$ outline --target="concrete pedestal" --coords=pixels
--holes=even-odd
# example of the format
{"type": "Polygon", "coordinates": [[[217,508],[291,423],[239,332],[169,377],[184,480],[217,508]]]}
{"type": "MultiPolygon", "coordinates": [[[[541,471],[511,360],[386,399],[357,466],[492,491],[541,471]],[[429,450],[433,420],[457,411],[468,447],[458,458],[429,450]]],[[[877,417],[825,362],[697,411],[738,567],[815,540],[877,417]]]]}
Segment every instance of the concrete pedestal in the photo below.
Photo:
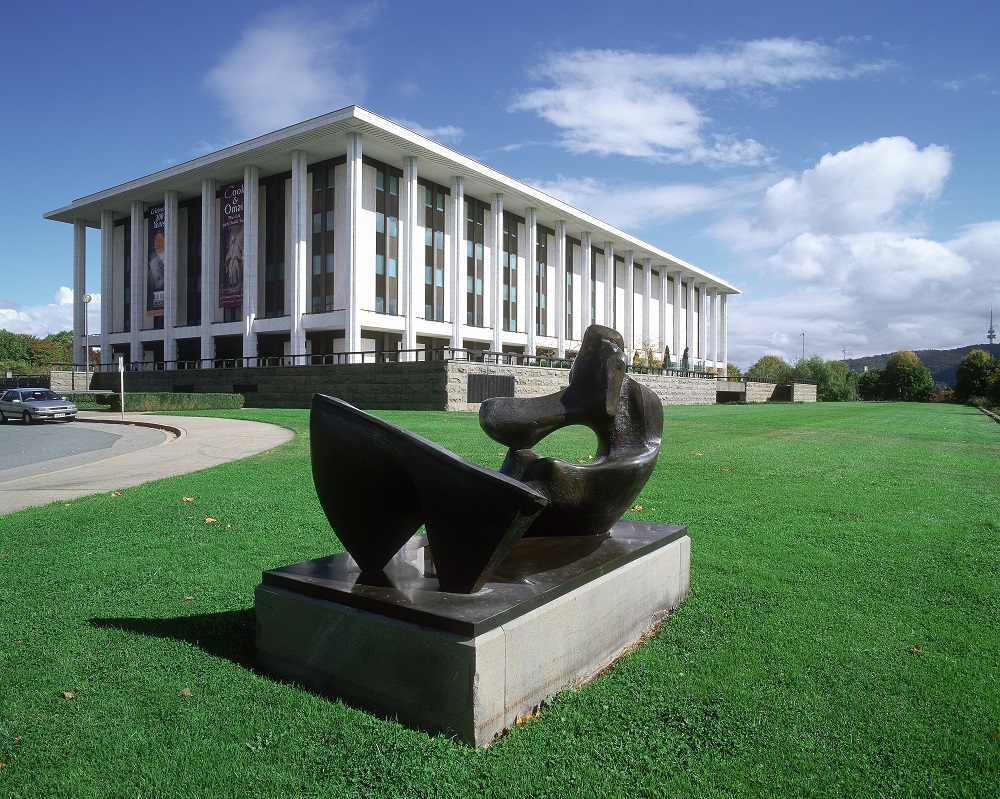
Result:
{"type": "Polygon", "coordinates": [[[485,746],[503,729],[567,685],[585,683],[607,666],[683,599],[689,588],[690,542],[684,527],[621,521],[605,537],[523,538],[478,594],[467,595],[439,592],[425,538],[416,536],[377,579],[367,579],[345,553],[265,572],[256,592],[257,662],[263,671],[433,733],[446,733],[475,746],[485,746]]]}

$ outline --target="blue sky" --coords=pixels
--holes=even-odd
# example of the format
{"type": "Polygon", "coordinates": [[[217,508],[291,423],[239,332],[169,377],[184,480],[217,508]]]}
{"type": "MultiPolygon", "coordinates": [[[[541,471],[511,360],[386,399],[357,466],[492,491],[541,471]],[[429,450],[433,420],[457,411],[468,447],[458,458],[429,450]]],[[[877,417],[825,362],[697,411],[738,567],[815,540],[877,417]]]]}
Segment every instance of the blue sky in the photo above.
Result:
{"type": "MultiPolygon", "coordinates": [[[[745,368],[766,353],[794,360],[804,352],[830,358],[983,343],[991,306],[1000,315],[1000,64],[996,43],[1000,6],[992,0],[809,3],[685,0],[504,4],[457,2],[177,2],[166,4],[49,2],[6,6],[0,34],[0,147],[4,160],[0,213],[0,328],[42,335],[72,326],[72,229],[41,216],[84,196],[274,129],[352,104],[364,106],[581,208],[730,281],[745,292],[730,302],[730,360],[745,368]]],[[[88,289],[99,293],[99,235],[88,237],[88,289]]],[[[91,328],[96,329],[101,304],[94,302],[91,328]]]]}

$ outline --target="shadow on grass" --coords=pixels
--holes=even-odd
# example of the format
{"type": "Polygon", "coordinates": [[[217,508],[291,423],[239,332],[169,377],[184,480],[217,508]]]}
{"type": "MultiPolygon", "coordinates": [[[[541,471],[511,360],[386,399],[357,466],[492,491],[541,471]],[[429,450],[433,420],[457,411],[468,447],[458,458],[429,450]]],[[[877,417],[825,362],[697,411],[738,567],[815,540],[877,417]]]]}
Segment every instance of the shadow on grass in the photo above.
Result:
{"type": "Polygon", "coordinates": [[[255,612],[253,608],[243,610],[193,615],[173,618],[92,618],[87,621],[94,627],[118,630],[191,643],[209,654],[229,660],[247,669],[255,667],[255,612]]]}

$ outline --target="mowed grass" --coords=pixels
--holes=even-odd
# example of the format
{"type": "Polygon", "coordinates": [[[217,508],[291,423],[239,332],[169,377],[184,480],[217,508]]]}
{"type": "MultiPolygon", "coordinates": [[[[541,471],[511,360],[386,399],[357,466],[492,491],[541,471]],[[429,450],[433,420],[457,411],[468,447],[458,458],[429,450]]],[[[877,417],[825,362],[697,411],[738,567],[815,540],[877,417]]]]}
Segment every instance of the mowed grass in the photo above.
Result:
{"type": "MultiPolygon", "coordinates": [[[[0,797],[585,796],[657,797],[768,796],[998,796],[1000,778],[1000,426],[978,412],[957,406],[901,404],[668,407],[659,467],[637,501],[639,519],[687,525],[692,539],[691,594],[651,640],[587,687],[564,691],[535,719],[481,751],[412,729],[255,673],[253,592],[263,569],[331,553],[339,549],[314,495],[308,463],[307,411],[242,411],[225,414],[287,425],[300,435],[269,453],[187,476],[0,517],[0,797]]],[[[381,413],[386,417],[488,467],[499,467],[504,450],[481,433],[473,414],[381,413]]],[[[594,453],[589,430],[563,430],[544,444],[547,452],[575,461],[594,453]]]]}

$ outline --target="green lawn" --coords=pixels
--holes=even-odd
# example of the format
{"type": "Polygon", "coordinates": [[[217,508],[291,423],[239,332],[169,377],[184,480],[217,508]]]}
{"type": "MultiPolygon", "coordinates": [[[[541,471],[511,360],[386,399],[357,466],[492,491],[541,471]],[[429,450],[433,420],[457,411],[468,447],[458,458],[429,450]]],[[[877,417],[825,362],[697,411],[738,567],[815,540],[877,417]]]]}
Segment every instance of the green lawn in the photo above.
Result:
{"type": "MultiPolygon", "coordinates": [[[[481,751],[433,737],[254,673],[253,591],[263,569],[331,553],[338,548],[311,488],[305,411],[234,411],[226,414],[288,425],[301,435],[278,449],[240,462],[107,495],[0,516],[0,797],[582,796],[710,797],[715,796],[998,796],[1000,781],[1000,424],[960,406],[907,404],[668,407],[660,466],[638,500],[641,519],[688,525],[692,541],[691,594],[655,637],[588,687],[564,692],[535,720],[481,751]]],[[[488,467],[499,467],[503,450],[483,435],[473,414],[399,413],[380,414],[488,467]]],[[[593,453],[593,434],[574,430],[557,434],[546,450],[575,461],[593,453]]]]}

